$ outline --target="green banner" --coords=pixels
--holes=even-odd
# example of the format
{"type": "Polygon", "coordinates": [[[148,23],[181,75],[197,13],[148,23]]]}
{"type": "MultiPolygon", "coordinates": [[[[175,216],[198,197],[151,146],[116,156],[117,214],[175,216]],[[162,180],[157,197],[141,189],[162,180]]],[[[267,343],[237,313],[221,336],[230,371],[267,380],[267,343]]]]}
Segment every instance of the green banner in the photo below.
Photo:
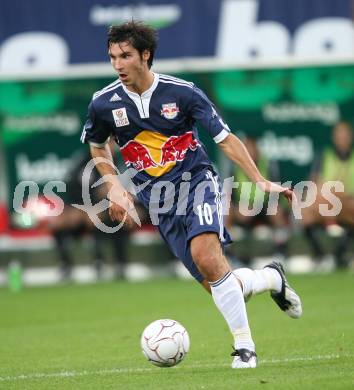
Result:
{"type": "Polygon", "coordinates": [[[233,70],[182,75],[187,79],[195,82],[206,91],[210,98],[214,101],[229,127],[237,134],[244,135],[250,135],[256,138],[262,153],[270,159],[278,161],[282,181],[291,180],[295,182],[308,179],[310,169],[316,155],[322,151],[331,141],[331,131],[335,123],[342,119],[354,123],[354,65],[347,66],[329,66],[286,69],[249,70],[233,70]]]}
{"type": "MultiPolygon", "coordinates": [[[[12,206],[12,198],[16,185],[21,181],[35,181],[41,189],[49,180],[60,180],[64,181],[73,161],[85,146],[81,144],[79,140],[82,127],[86,114],[87,106],[94,91],[105,86],[112,79],[89,79],[87,80],[60,80],[9,82],[0,82],[0,132],[6,161],[8,188],[8,204],[12,206]]],[[[65,195],[60,194],[65,199],[65,195]]]]}
{"type": "MultiPolygon", "coordinates": [[[[352,66],[330,66],[289,69],[235,70],[204,72],[192,72],[175,75],[197,83],[213,101],[233,132],[240,135],[251,135],[257,138],[261,150],[268,158],[279,161],[282,181],[288,180],[297,181],[307,179],[314,156],[330,143],[332,126],[341,119],[347,120],[353,123],[354,91],[354,65],[352,66]]],[[[63,180],[76,156],[85,146],[80,144],[79,140],[82,126],[85,119],[87,107],[93,93],[112,82],[114,78],[97,77],[80,79],[31,81],[0,81],[0,136],[5,155],[8,182],[9,206],[17,183],[24,180],[30,180],[42,185],[51,180],[63,180]]],[[[213,161],[218,161],[217,148],[201,129],[201,138],[208,148],[213,161]]]]}

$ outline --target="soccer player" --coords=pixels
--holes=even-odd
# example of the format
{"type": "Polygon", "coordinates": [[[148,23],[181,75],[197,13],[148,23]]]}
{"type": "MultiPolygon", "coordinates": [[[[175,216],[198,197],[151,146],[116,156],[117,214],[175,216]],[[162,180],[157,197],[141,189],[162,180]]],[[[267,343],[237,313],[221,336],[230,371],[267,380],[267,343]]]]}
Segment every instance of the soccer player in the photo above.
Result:
{"type": "MultiPolygon", "coordinates": [[[[87,149],[84,154],[77,155],[73,165],[65,178],[68,187],[66,203],[63,212],[59,215],[49,219],[47,228],[53,236],[56,247],[56,251],[60,261],[60,272],[62,281],[69,281],[72,277],[72,272],[74,264],[70,243],[71,239],[77,239],[87,234],[92,238],[92,246],[90,251],[98,279],[102,276],[105,255],[103,248],[103,242],[107,236],[112,243],[115,263],[115,277],[118,279],[124,279],[126,266],[128,259],[128,247],[131,230],[125,226],[118,231],[108,236],[104,234],[97,228],[86,213],[72,205],[81,202],[84,169],[89,161],[91,160],[89,151],[87,149]]],[[[106,195],[103,189],[91,186],[90,191],[90,199],[96,204],[106,195]]],[[[112,225],[106,209],[100,216],[100,220],[107,222],[112,225]]],[[[94,174],[89,178],[95,181],[99,178],[98,172],[94,171],[94,174]]]]}
{"type": "MultiPolygon", "coordinates": [[[[111,135],[116,139],[126,165],[135,169],[137,173],[132,179],[136,187],[147,186],[137,196],[153,215],[158,210],[158,230],[176,257],[181,259],[192,275],[210,292],[217,307],[224,317],[235,339],[232,368],[256,367],[257,358],[246,312],[245,301],[251,296],[267,290],[281,309],[294,318],[300,317],[302,310],[300,298],[288,284],[280,264],[272,263],[261,270],[240,269],[232,272],[223,252],[223,246],[231,240],[224,226],[219,178],[213,169],[205,148],[199,140],[196,125],[197,120],[231,160],[240,166],[251,180],[259,185],[264,191],[281,193],[290,200],[293,196],[292,191],[270,182],[262,176],[239,138],[232,134],[206,95],[192,83],[173,77],[151,72],[156,44],[156,31],[140,22],[133,21],[108,29],[108,52],[112,66],[119,76],[118,80],[94,94],[88,110],[88,117],[80,140],[90,143],[91,154],[101,175],[116,179],[107,181],[107,192],[110,199],[110,215],[114,220],[121,221],[133,207],[130,195],[119,181],[119,177],[111,163],[112,158],[107,143],[111,135]],[[163,187],[161,199],[155,194],[163,187]]],[[[125,222],[132,223],[129,214],[125,222]]]]}
{"type": "MultiPolygon", "coordinates": [[[[288,227],[286,211],[285,207],[279,202],[275,211],[268,214],[268,208],[272,207],[269,197],[257,188],[255,184],[245,190],[243,183],[249,184],[249,180],[242,170],[234,166],[233,173],[236,180],[239,185],[235,192],[235,196],[231,205],[229,215],[226,216],[225,224],[227,228],[232,228],[234,224],[241,226],[246,230],[246,239],[259,223],[272,226],[273,237],[274,257],[286,260],[288,245],[288,227]],[[242,208],[237,205],[242,204],[247,207],[251,204],[252,208],[260,211],[255,215],[248,215],[242,212],[242,208]]],[[[255,163],[262,176],[267,177],[276,182],[280,181],[278,165],[273,161],[268,160],[260,151],[255,139],[249,136],[243,138],[243,142],[248,152],[255,163]]],[[[237,257],[246,265],[249,265],[251,259],[252,251],[248,249],[246,255],[237,257]]]]}
{"type": "MultiPolygon", "coordinates": [[[[332,141],[333,145],[325,149],[323,153],[315,161],[312,174],[312,180],[314,180],[318,189],[318,193],[315,202],[310,206],[303,209],[302,218],[302,223],[305,230],[305,234],[313,251],[319,271],[325,264],[325,251],[318,236],[318,229],[330,223],[336,223],[344,228],[345,232],[334,249],[335,262],[338,268],[344,268],[348,267],[350,263],[346,256],[346,251],[354,236],[354,143],[354,134],[353,129],[350,123],[343,121],[339,121],[334,127],[332,131],[332,141]],[[337,216],[331,217],[321,215],[320,211],[321,205],[326,205],[330,202],[322,196],[320,191],[324,183],[333,181],[340,181],[344,187],[344,192],[337,191],[333,191],[333,194],[340,199],[342,208],[337,216]]],[[[328,208],[332,208],[331,203],[328,208]]]]}

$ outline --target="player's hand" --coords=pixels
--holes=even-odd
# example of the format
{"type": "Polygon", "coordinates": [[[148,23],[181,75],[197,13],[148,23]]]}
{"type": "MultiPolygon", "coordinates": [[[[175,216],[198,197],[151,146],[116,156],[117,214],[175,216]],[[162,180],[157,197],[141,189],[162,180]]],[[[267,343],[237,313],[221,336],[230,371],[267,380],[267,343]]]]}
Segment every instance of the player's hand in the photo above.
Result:
{"type": "Polygon", "coordinates": [[[296,204],[297,202],[297,198],[295,192],[290,188],[283,187],[284,189],[284,191],[280,193],[288,200],[289,204],[296,204]]]}
{"type": "Polygon", "coordinates": [[[115,191],[111,191],[108,195],[108,200],[110,201],[109,214],[112,221],[120,222],[125,221],[126,227],[132,227],[135,225],[136,217],[139,219],[134,205],[134,201],[131,195],[126,191],[120,193],[115,191]]]}
{"type": "Polygon", "coordinates": [[[257,184],[264,192],[273,193],[278,193],[283,195],[287,200],[290,204],[295,204],[297,203],[297,199],[296,195],[292,189],[287,187],[284,187],[276,183],[271,182],[271,181],[266,180],[258,183],[257,184]]]}

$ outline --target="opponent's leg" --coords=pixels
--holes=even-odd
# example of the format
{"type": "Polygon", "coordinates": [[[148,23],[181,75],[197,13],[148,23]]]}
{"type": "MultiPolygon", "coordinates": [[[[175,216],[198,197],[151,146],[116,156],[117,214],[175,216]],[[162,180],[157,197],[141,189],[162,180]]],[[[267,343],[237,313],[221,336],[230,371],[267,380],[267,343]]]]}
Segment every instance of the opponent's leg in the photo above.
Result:
{"type": "Polygon", "coordinates": [[[191,241],[191,251],[193,259],[195,263],[210,285],[212,296],[217,307],[224,317],[235,339],[235,352],[232,354],[235,358],[232,364],[232,368],[252,368],[256,367],[256,360],[255,347],[249,326],[244,299],[240,284],[235,276],[231,271],[226,259],[223,254],[221,248],[220,241],[215,233],[204,233],[194,237],[191,241]]]}
{"type": "Polygon", "coordinates": [[[70,254],[70,250],[68,240],[70,234],[68,232],[61,230],[52,232],[55,242],[56,246],[56,250],[59,256],[60,264],[60,268],[61,280],[65,281],[70,279],[73,265],[73,261],[70,254]]]}

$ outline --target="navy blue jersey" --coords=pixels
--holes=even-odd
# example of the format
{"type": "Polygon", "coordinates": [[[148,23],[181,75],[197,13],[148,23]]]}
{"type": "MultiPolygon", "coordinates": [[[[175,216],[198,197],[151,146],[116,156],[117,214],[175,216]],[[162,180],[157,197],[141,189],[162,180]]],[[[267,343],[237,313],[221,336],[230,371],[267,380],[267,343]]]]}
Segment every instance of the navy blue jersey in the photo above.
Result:
{"type": "Polygon", "coordinates": [[[163,176],[163,180],[175,181],[179,179],[183,172],[190,171],[211,165],[205,149],[199,139],[196,124],[197,120],[210,135],[217,144],[226,138],[230,131],[216,111],[214,106],[205,94],[192,83],[170,76],[155,73],[153,85],[141,95],[130,91],[118,80],[94,94],[88,110],[88,117],[83,130],[81,140],[96,146],[102,147],[112,136],[116,139],[127,167],[133,167],[139,172],[133,180],[138,183],[150,180],[152,185],[163,176]]]}

